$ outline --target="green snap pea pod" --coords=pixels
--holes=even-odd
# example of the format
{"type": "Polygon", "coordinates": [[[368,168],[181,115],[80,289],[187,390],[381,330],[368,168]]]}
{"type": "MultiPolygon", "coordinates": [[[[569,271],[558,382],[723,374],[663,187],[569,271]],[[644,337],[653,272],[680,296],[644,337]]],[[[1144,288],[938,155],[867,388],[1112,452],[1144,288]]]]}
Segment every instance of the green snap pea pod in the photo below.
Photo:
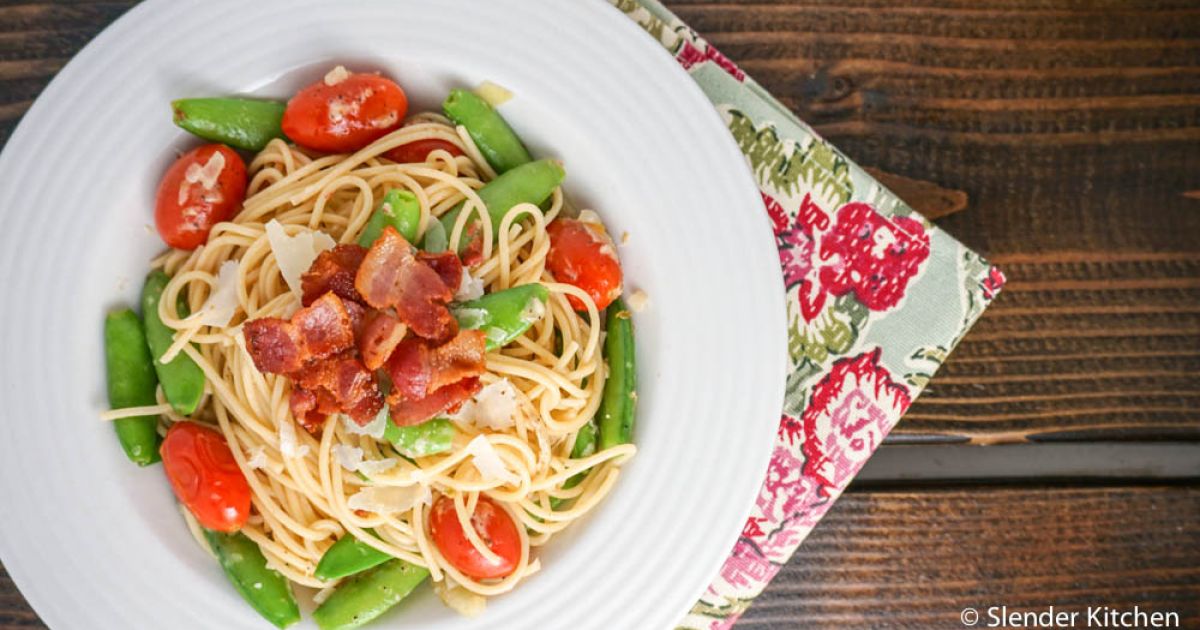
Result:
{"type": "MultiPolygon", "coordinates": [[[[578,431],[570,456],[571,459],[580,459],[595,454],[596,445],[597,429],[594,421],[590,421],[578,431]]],[[[581,472],[569,478],[563,485],[563,489],[569,489],[578,485],[586,476],[587,472],[581,472]]],[[[552,509],[556,510],[568,500],[552,497],[550,503],[552,509]]]]}
{"type": "Polygon", "coordinates": [[[428,570],[398,559],[394,559],[366,572],[357,575],[341,586],[313,613],[314,619],[321,630],[347,630],[359,627],[376,618],[397,604],[430,575],[428,570]]]}
{"type": "Polygon", "coordinates": [[[153,364],[165,396],[176,412],[182,415],[191,415],[197,407],[204,393],[205,375],[199,366],[188,356],[182,352],[165,364],[158,360],[172,344],[175,331],[161,321],[158,311],[160,298],[170,278],[159,269],[148,274],[142,293],[142,311],[145,323],[146,338],[153,360],[153,364]]]}
{"type": "MultiPolygon", "coordinates": [[[[553,160],[539,160],[523,164],[500,175],[479,189],[477,193],[486,206],[493,228],[493,243],[498,239],[498,228],[505,214],[514,206],[521,203],[540,204],[549,198],[565,177],[565,172],[561,164],[553,160]]],[[[448,236],[452,235],[455,223],[465,204],[461,203],[439,218],[448,236]]],[[[524,214],[516,219],[523,219],[524,214]]]]}
{"type": "Polygon", "coordinates": [[[352,575],[379,565],[387,561],[392,557],[363,542],[352,535],[346,534],[332,545],[322,556],[314,572],[316,578],[324,581],[336,579],[352,575]]]}
{"type": "Polygon", "coordinates": [[[532,161],[532,157],[524,145],[506,121],[487,101],[470,91],[461,89],[453,89],[443,104],[443,111],[451,120],[465,128],[482,155],[498,174],[504,173],[518,166],[532,161]]]}
{"type": "Polygon", "coordinates": [[[542,316],[549,293],[545,286],[537,283],[531,283],[514,287],[459,304],[451,310],[461,328],[484,330],[487,336],[486,349],[492,351],[505,346],[521,335],[542,316]]]}
{"type": "Polygon", "coordinates": [[[608,380],[604,383],[604,392],[598,413],[599,437],[598,449],[603,450],[617,445],[631,442],[636,401],[636,381],[634,335],[630,314],[622,299],[618,299],[607,308],[604,352],[609,368],[608,380]]]}
{"type": "Polygon", "coordinates": [[[384,439],[392,443],[399,452],[408,457],[422,457],[451,450],[455,429],[454,425],[450,420],[443,418],[435,418],[416,425],[400,427],[389,421],[383,435],[384,439]]]}
{"type": "Polygon", "coordinates": [[[241,595],[260,615],[279,628],[284,628],[299,620],[300,613],[288,580],[276,571],[267,567],[266,560],[257,544],[241,533],[226,534],[205,529],[205,537],[227,576],[241,595]]]}
{"type": "Polygon", "coordinates": [[[415,241],[420,221],[420,206],[417,197],[409,190],[393,189],[387,192],[369,219],[358,239],[358,244],[369,248],[381,234],[386,226],[391,225],[410,243],[415,241]]]}
{"type": "Polygon", "coordinates": [[[445,228],[441,221],[430,221],[427,225],[420,248],[430,253],[440,253],[445,251],[448,247],[448,236],[445,228]]]}
{"type": "MultiPolygon", "coordinates": [[[[141,320],[131,309],[122,309],[108,314],[105,320],[105,350],[108,399],[113,409],[155,405],[157,380],[141,320]]],[[[140,466],[147,466],[161,460],[158,450],[159,438],[156,428],[158,420],[157,416],[138,416],[115,420],[114,425],[120,443],[128,459],[140,466]]]]}
{"type": "Polygon", "coordinates": [[[249,151],[261,151],[271,139],[284,137],[280,124],[287,105],[283,102],[233,98],[191,98],[172,101],[173,120],[176,125],[201,138],[249,151]]]}

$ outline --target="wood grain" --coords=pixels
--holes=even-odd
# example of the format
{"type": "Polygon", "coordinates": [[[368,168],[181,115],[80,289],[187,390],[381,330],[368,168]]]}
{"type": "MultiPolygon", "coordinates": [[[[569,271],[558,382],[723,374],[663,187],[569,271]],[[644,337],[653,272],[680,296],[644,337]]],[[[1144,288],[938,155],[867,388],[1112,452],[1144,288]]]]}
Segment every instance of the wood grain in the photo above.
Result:
{"type": "Polygon", "coordinates": [[[1200,189],[1200,5],[1188,1],[1086,2],[1070,0],[947,0],[808,2],[778,0],[771,2],[670,2],[672,8],[816,129],[862,164],[966,193],[968,208],[941,219],[939,225],[1002,265],[1011,282],[894,431],[891,442],[924,441],[939,435],[985,443],[1048,439],[1198,439],[1200,428],[1200,200],[1186,193],[1200,189]]]}
{"type": "Polygon", "coordinates": [[[1200,489],[1193,487],[1115,487],[967,488],[858,492],[845,494],[737,625],[738,630],[809,628],[963,628],[958,615],[963,608],[1006,605],[1011,608],[1081,610],[1090,605],[1178,612],[1183,628],[1200,627],[1200,532],[1195,525],[1200,516],[1200,489]]]}

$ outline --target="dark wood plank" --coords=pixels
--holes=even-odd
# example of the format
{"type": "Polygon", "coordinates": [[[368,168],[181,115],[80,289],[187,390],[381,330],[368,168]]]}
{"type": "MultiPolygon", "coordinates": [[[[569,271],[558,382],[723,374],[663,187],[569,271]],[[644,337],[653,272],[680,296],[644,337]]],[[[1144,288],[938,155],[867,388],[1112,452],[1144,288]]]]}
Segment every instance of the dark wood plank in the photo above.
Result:
{"type": "Polygon", "coordinates": [[[1004,266],[1011,282],[894,431],[891,441],[967,440],[982,443],[1051,439],[1198,439],[1200,431],[1200,199],[1187,193],[1200,189],[1200,4],[1174,1],[1088,2],[1069,0],[994,0],[824,1],[777,0],[750,2],[669,2],[672,8],[823,134],[862,164],[962,192],[970,199],[966,209],[940,219],[937,223],[1004,266]]]}
{"type": "Polygon", "coordinates": [[[1088,605],[1179,613],[1182,628],[1200,627],[1200,531],[1194,525],[1200,517],[1200,487],[974,488],[936,490],[851,492],[844,495],[736,626],[741,630],[796,628],[963,628],[958,616],[963,608],[1008,605],[1010,609],[1043,610],[1053,604],[1058,610],[1083,611],[1088,605]]]}

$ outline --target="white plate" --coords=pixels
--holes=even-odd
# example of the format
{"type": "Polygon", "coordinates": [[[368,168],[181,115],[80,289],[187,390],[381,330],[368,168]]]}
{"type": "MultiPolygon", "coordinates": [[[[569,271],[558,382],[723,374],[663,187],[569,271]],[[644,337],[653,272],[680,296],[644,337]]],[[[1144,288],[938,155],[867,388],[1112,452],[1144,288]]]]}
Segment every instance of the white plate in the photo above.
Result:
{"type": "Polygon", "coordinates": [[[471,621],[448,612],[427,589],[387,615],[387,627],[454,628],[662,628],[675,622],[707,585],[734,542],[765,471],[782,397],[785,370],[784,293],[767,219],[741,154],[703,93],[646,34],[603,1],[504,0],[483,2],[325,1],[187,2],[150,0],[117,21],[65,67],[28,112],[0,159],[0,277],[5,278],[0,313],[0,474],[0,556],[22,591],[45,621],[55,628],[267,628],[189,537],[158,467],[141,470],[125,461],[110,427],[95,417],[105,407],[101,325],[104,312],[116,304],[133,304],[149,258],[163,247],[150,225],[155,184],[177,150],[196,142],[170,124],[169,99],[246,92],[284,97],[336,63],[383,71],[404,85],[418,106],[435,107],[449,87],[493,80],[516,93],[502,110],[536,154],[563,158],[571,194],[599,211],[616,234],[631,234],[620,252],[630,284],[650,294],[649,308],[636,316],[641,376],[636,456],[605,503],[541,553],[544,570],[471,621]]]}

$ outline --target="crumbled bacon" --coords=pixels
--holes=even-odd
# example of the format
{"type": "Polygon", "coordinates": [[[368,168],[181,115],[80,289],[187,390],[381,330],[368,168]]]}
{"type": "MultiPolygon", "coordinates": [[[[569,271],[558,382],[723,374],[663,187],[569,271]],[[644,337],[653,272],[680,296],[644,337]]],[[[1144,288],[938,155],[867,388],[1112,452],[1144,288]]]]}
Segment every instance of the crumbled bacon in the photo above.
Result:
{"type": "Polygon", "coordinates": [[[358,347],[364,363],[368,369],[375,370],[381,368],[404,337],[407,331],[406,327],[395,317],[385,312],[375,311],[363,327],[361,332],[358,336],[358,347]]]}
{"type": "Polygon", "coordinates": [[[476,222],[472,222],[465,230],[464,235],[460,238],[464,239],[464,245],[460,248],[462,264],[468,267],[472,267],[483,262],[483,240],[482,229],[476,222]]]}
{"type": "Polygon", "coordinates": [[[387,226],[368,251],[356,275],[355,286],[368,305],[379,309],[394,308],[400,319],[416,334],[427,339],[442,341],[450,339],[457,331],[457,323],[446,306],[454,295],[433,268],[417,259],[411,246],[393,227],[387,226]]]}
{"type": "Polygon", "coordinates": [[[457,292],[462,281],[462,274],[463,264],[455,253],[448,251],[435,254],[421,251],[417,253],[417,259],[433,269],[452,294],[457,292]]]}
{"type": "Polygon", "coordinates": [[[248,350],[258,370],[265,373],[287,374],[300,369],[311,360],[323,358],[335,354],[353,346],[354,340],[352,320],[342,300],[332,293],[327,293],[307,307],[298,310],[289,321],[276,318],[263,318],[247,322],[243,328],[248,350]]]}
{"type": "Polygon", "coordinates": [[[382,408],[383,398],[373,374],[364,365],[351,351],[324,361],[318,361],[291,375],[294,387],[314,393],[317,401],[316,411],[323,413],[344,412],[360,426],[368,424],[382,408]]]}
{"type": "Polygon", "coordinates": [[[461,405],[477,393],[482,387],[478,377],[469,377],[437,389],[430,395],[417,400],[402,400],[390,403],[390,418],[398,426],[409,426],[425,422],[439,413],[456,411],[461,405]]]}
{"type": "Polygon", "coordinates": [[[462,331],[449,342],[436,346],[415,338],[406,339],[396,349],[385,366],[394,386],[388,397],[393,419],[399,426],[421,422],[451,407],[456,407],[479,390],[478,376],[485,370],[485,349],[486,337],[480,330],[462,331]]]}
{"type": "Polygon", "coordinates": [[[387,400],[396,423],[401,426],[418,423],[445,411],[456,409],[482,388],[479,379],[485,368],[486,335],[480,331],[460,331],[447,306],[463,280],[463,263],[455,253],[430,254],[416,251],[394,228],[388,227],[370,249],[345,244],[321,253],[301,279],[304,306],[289,319],[263,318],[246,322],[243,328],[248,351],[260,372],[287,375],[293,382],[288,404],[294,419],[312,434],[319,434],[332,414],[344,413],[362,427],[371,422],[386,404],[374,372],[383,367],[393,379],[393,389],[387,400]],[[417,335],[405,338],[409,328],[417,335]]]}
{"type": "Polygon", "coordinates": [[[301,282],[303,297],[302,304],[307,306],[321,296],[330,291],[347,301],[362,301],[355,287],[355,276],[366,254],[366,249],[356,244],[342,244],[320,253],[310,267],[301,277],[301,282]]]}

